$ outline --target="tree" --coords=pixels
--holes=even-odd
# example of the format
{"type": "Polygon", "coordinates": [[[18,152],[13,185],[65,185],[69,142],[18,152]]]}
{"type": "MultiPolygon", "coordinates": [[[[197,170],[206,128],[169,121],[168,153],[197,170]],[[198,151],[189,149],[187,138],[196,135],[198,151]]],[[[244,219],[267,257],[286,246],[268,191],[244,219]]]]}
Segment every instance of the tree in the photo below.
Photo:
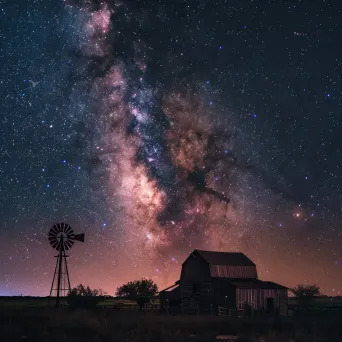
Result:
{"type": "Polygon", "coordinates": [[[144,279],[129,282],[119,287],[116,292],[116,296],[126,298],[132,300],[136,300],[139,306],[141,311],[143,310],[145,304],[149,302],[153,296],[155,296],[158,292],[158,288],[156,284],[150,279],[146,279],[142,278],[144,279]]]}
{"type": "Polygon", "coordinates": [[[289,290],[299,299],[308,299],[319,296],[321,295],[320,288],[319,286],[315,284],[313,285],[306,285],[300,284],[295,287],[289,290]]]}
{"type": "Polygon", "coordinates": [[[101,289],[92,289],[88,286],[86,287],[80,283],[78,286],[70,290],[67,296],[67,302],[72,309],[80,308],[85,309],[90,309],[95,308],[98,303],[102,300],[104,294],[101,289]]]}

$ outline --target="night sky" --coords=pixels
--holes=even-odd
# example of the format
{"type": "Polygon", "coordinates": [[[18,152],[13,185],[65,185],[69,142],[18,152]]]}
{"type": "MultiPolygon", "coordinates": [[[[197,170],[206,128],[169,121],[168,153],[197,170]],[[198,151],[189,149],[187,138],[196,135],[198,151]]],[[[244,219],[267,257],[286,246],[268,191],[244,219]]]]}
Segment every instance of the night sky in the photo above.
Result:
{"type": "Polygon", "coordinates": [[[48,229],[56,222],[67,221],[76,233],[85,232],[85,244],[76,242],[69,254],[69,268],[72,285],[83,283],[111,293],[124,282],[142,277],[153,278],[161,288],[178,280],[181,264],[193,249],[201,249],[245,252],[257,265],[260,279],[274,281],[290,287],[300,283],[319,284],[323,293],[333,295],[342,293],[342,251],[341,214],[342,192],[341,76],[342,72],[342,7],[329,0],[316,1],[226,0],[215,1],[69,0],[3,0],[0,4],[0,157],[0,295],[49,295],[56,253],[47,240],[48,229]]]}

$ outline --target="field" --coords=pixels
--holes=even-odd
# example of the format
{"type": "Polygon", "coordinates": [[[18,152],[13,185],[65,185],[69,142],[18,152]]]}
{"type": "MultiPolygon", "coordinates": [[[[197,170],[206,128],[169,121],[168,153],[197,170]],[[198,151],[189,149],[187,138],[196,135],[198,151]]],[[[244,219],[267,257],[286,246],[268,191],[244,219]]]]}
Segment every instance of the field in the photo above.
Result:
{"type": "MultiPolygon", "coordinates": [[[[18,308],[37,307],[42,308],[51,307],[55,305],[55,300],[47,297],[0,297],[0,308],[11,308],[13,309],[18,308]]],[[[131,300],[123,299],[108,298],[98,303],[98,307],[104,308],[108,307],[109,308],[119,304],[136,306],[136,302],[131,300]]],[[[159,305],[159,299],[150,300],[152,305],[159,305]]],[[[62,298],[60,301],[61,306],[66,305],[66,301],[62,298]]]]}
{"type": "Polygon", "coordinates": [[[193,342],[216,341],[217,335],[230,335],[239,336],[238,342],[287,342],[291,341],[306,342],[340,342],[342,334],[341,316],[326,316],[271,318],[263,317],[243,319],[235,319],[224,317],[193,315],[189,316],[179,315],[173,316],[159,313],[119,312],[104,308],[98,308],[93,311],[71,311],[65,308],[57,309],[47,306],[45,301],[31,300],[37,304],[33,306],[30,301],[18,300],[4,301],[0,300],[0,342],[14,342],[18,341],[37,342],[43,341],[52,342],[108,342],[112,341],[143,342],[193,342]]]}

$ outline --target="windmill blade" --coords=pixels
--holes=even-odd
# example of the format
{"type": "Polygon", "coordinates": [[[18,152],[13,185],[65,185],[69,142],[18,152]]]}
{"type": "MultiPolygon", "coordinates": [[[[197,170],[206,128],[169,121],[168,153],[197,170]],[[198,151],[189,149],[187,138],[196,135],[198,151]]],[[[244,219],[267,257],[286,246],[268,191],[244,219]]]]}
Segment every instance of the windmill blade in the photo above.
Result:
{"type": "Polygon", "coordinates": [[[68,235],[73,233],[73,232],[72,228],[68,225],[65,230],[65,233],[69,234],[68,235]]]}
{"type": "Polygon", "coordinates": [[[53,248],[57,249],[57,247],[59,244],[60,243],[56,240],[52,242],[51,243],[51,244],[53,248]]]}
{"type": "Polygon", "coordinates": [[[58,235],[52,232],[50,232],[48,236],[48,238],[49,240],[56,239],[57,236],[58,235]]]}
{"type": "Polygon", "coordinates": [[[51,237],[53,238],[49,238],[49,241],[51,245],[55,243],[56,241],[57,243],[57,238],[55,237],[51,237]]]}
{"type": "Polygon", "coordinates": [[[57,235],[58,231],[58,229],[56,225],[54,225],[50,230],[50,232],[56,235],[57,235]]]}
{"type": "Polygon", "coordinates": [[[66,245],[68,249],[72,247],[74,243],[74,241],[73,240],[69,240],[69,239],[65,241],[65,245],[66,245]]]}
{"type": "Polygon", "coordinates": [[[63,250],[67,251],[68,249],[69,251],[69,247],[70,248],[66,242],[63,242],[63,250]]]}
{"type": "Polygon", "coordinates": [[[82,242],[84,242],[84,233],[80,234],[75,234],[74,239],[74,240],[82,242]]]}
{"type": "Polygon", "coordinates": [[[65,240],[65,242],[67,242],[69,244],[74,244],[74,238],[67,237],[65,240]]]}

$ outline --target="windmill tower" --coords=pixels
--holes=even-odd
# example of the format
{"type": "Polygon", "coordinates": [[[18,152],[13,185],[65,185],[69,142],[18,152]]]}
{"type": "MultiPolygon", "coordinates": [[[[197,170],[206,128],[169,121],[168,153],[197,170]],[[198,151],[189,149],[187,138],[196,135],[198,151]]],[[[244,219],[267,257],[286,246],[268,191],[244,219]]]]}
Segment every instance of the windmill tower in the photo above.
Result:
{"type": "Polygon", "coordinates": [[[65,297],[70,290],[71,290],[70,281],[67,263],[67,258],[66,251],[70,249],[73,245],[75,241],[84,242],[84,233],[80,234],[75,234],[73,230],[69,224],[61,222],[54,225],[49,231],[48,238],[50,243],[52,247],[58,251],[58,255],[55,256],[57,259],[52,282],[50,293],[50,297],[52,296],[56,297],[56,307],[60,306],[59,305],[60,297],[65,297]]]}

